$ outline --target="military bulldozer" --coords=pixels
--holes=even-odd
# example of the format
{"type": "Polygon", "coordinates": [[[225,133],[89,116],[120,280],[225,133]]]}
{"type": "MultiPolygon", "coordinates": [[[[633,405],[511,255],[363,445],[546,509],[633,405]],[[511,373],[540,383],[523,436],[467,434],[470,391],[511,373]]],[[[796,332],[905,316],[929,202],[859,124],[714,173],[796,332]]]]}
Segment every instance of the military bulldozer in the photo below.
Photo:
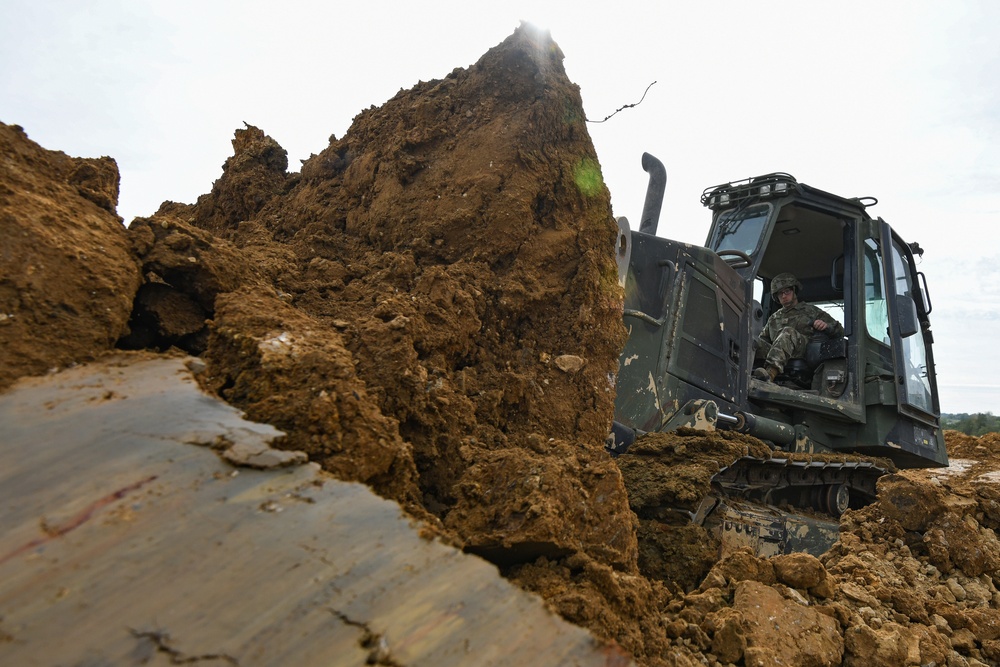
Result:
{"type": "Polygon", "coordinates": [[[869,215],[874,197],[844,198],[801,183],[788,173],[773,173],[707,188],[700,199],[713,215],[704,248],[655,235],[667,176],[661,162],[647,153],[641,161],[650,178],[639,229],[619,218],[618,272],[625,289],[624,318],[628,333],[617,379],[616,417],[608,447],[615,456],[627,452],[632,442],[647,433],[682,432],[687,429],[734,431],[757,437],[771,447],[770,457],[748,456],[722,464],[712,479],[712,492],[687,517],[710,528],[726,546],[749,545],[762,555],[800,551],[822,552],[835,540],[840,514],[875,500],[877,478],[893,468],[947,466],[939,409],[929,316],[932,308],[924,275],[916,269],[915,259],[924,252],[916,243],[907,243],[883,219],[869,215]],[[771,294],[771,279],[790,271],[803,285],[798,299],[818,306],[845,325],[843,337],[814,336],[803,359],[792,359],[772,382],[754,379],[755,340],[770,315],[782,306],[771,294]]]}

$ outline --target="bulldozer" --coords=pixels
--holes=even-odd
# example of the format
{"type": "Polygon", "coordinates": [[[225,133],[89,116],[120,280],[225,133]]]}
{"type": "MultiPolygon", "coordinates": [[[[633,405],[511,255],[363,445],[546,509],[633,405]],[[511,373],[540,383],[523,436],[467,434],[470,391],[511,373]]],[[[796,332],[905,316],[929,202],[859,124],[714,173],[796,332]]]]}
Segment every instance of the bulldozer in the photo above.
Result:
{"type": "Polygon", "coordinates": [[[620,281],[625,288],[624,319],[628,334],[617,375],[615,418],[607,449],[615,456],[627,455],[632,442],[652,432],[728,431],[752,435],[771,447],[770,457],[748,456],[721,463],[700,506],[682,511],[686,519],[705,526],[729,549],[748,545],[761,556],[800,551],[822,554],[836,539],[841,513],[875,501],[877,479],[895,468],[940,467],[948,464],[942,432],[929,317],[932,307],[925,276],[915,265],[924,250],[916,243],[906,243],[888,223],[868,212],[878,201],[874,197],[846,198],[806,185],[787,173],[772,173],[709,187],[700,198],[713,217],[704,247],[656,236],[666,181],[664,164],[646,152],[641,162],[650,179],[638,230],[621,217],[616,251],[620,281]],[[803,358],[791,359],[780,375],[767,382],[752,376],[760,361],[755,343],[769,316],[782,306],[769,288],[776,275],[791,272],[801,282],[800,300],[814,304],[844,324],[844,336],[813,335],[803,358]]]}

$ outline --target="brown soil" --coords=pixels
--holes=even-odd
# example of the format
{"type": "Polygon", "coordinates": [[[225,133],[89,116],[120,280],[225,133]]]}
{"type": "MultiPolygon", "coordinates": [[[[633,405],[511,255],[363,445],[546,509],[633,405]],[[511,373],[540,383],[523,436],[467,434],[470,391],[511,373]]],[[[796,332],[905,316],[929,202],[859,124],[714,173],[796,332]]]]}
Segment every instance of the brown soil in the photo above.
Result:
{"type": "Polygon", "coordinates": [[[89,360],[113,349],[183,350],[202,358],[202,387],[286,434],[281,447],[303,451],[337,477],[367,484],[420,519],[440,538],[493,561],[508,579],[540,595],[558,614],[629,651],[640,665],[706,664],[785,665],[995,664],[1000,658],[1000,595],[993,582],[1000,569],[1000,489],[996,482],[1000,437],[946,434],[953,458],[970,460],[954,470],[897,472],[880,481],[880,502],[844,516],[841,541],[821,559],[799,554],[763,560],[741,551],[720,559],[715,544],[698,527],[667,525],[644,511],[657,505],[694,506],[714,471],[743,454],[766,455],[767,447],[752,438],[683,434],[647,438],[617,461],[602,446],[612,418],[614,378],[624,334],[613,246],[616,229],[577,87],[564,75],[561,52],[548,36],[522,27],[470,67],[401,92],[382,106],[360,112],[349,131],[289,174],[286,152],[257,127],[238,129],[222,177],[193,205],[165,202],[155,214],[124,227],[115,213],[119,173],[113,159],[83,160],[38,147],[19,126],[0,125],[0,390],[22,377],[89,360]]]}
{"type": "Polygon", "coordinates": [[[53,368],[88,360],[113,347],[127,326],[134,296],[141,280],[138,261],[131,249],[127,232],[114,212],[118,197],[119,174],[116,163],[110,158],[92,159],[74,158],[42,148],[28,139],[21,127],[0,124],[0,324],[0,389],[7,386],[20,376],[42,374],[53,368]]]}

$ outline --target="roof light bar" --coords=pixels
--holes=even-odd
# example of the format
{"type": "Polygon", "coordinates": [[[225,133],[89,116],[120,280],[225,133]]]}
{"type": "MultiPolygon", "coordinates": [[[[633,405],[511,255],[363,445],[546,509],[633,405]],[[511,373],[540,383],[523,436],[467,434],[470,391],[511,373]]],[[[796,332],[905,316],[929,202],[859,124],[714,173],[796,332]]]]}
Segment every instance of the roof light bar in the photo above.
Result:
{"type": "Polygon", "coordinates": [[[785,196],[798,188],[797,182],[792,175],[782,172],[776,172],[762,176],[746,179],[708,188],[703,193],[701,199],[702,204],[714,209],[727,207],[750,200],[763,198],[785,196]]]}

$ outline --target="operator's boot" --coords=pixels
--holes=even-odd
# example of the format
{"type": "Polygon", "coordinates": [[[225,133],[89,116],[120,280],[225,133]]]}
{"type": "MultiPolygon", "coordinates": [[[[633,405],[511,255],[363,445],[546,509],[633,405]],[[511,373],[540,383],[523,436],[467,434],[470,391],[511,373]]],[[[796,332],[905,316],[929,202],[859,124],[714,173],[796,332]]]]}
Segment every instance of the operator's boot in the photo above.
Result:
{"type": "Polygon", "coordinates": [[[767,382],[772,382],[778,373],[778,369],[768,364],[767,366],[754,369],[752,373],[752,377],[759,380],[767,382]]]}

